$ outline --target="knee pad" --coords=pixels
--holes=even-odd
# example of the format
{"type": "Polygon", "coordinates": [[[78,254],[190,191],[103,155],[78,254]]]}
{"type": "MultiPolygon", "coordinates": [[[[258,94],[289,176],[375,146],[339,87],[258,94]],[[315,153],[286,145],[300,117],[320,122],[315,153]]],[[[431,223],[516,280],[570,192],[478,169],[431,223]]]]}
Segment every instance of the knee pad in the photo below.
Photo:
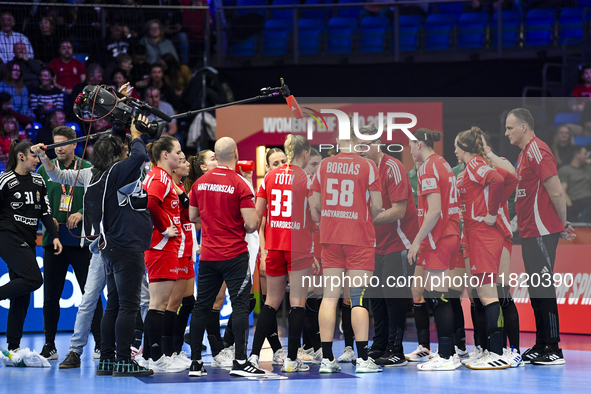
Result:
{"type": "Polygon", "coordinates": [[[461,296],[462,292],[455,290],[451,289],[446,292],[446,296],[445,298],[449,300],[450,299],[461,299],[461,296]]]}
{"type": "Polygon", "coordinates": [[[508,286],[503,286],[499,284],[497,284],[497,289],[498,297],[501,307],[506,307],[512,303],[513,301],[510,291],[510,287],[508,286]]]}
{"type": "Polygon", "coordinates": [[[317,313],[319,309],[318,300],[313,292],[311,292],[306,299],[305,306],[306,312],[317,313]]]}
{"type": "Polygon", "coordinates": [[[367,303],[367,300],[364,300],[363,297],[365,292],[365,288],[363,287],[361,288],[351,288],[350,290],[351,308],[360,307],[362,307],[369,311],[367,303]]]}
{"type": "Polygon", "coordinates": [[[479,298],[478,294],[477,289],[471,289],[471,295],[473,300],[475,300],[479,298]]]}
{"type": "Polygon", "coordinates": [[[177,312],[180,316],[184,311],[188,316],[190,314],[194,307],[195,303],[195,299],[193,295],[185,297],[182,299],[182,303],[177,312]]]}
{"type": "Polygon", "coordinates": [[[446,303],[450,302],[448,298],[449,297],[446,292],[434,291],[432,291],[431,294],[431,299],[430,297],[433,306],[433,310],[437,309],[442,303],[446,303]]]}

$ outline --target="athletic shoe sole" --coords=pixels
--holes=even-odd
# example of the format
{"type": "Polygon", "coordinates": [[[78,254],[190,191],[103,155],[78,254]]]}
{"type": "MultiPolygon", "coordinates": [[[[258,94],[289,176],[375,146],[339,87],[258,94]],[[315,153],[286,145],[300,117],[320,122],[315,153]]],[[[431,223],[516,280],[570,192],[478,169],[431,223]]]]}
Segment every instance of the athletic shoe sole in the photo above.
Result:
{"type": "Polygon", "coordinates": [[[549,361],[536,361],[530,363],[533,365],[563,365],[567,362],[563,359],[557,359],[559,360],[549,361]]]}

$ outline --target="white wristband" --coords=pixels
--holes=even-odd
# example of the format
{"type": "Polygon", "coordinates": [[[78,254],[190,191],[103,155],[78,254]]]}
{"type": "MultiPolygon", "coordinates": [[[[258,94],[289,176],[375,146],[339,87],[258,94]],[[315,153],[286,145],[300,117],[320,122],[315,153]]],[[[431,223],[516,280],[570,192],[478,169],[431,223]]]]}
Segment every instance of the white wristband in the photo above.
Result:
{"type": "Polygon", "coordinates": [[[489,152],[485,155],[489,158],[493,158],[491,157],[494,156],[494,153],[491,151],[489,152]]]}

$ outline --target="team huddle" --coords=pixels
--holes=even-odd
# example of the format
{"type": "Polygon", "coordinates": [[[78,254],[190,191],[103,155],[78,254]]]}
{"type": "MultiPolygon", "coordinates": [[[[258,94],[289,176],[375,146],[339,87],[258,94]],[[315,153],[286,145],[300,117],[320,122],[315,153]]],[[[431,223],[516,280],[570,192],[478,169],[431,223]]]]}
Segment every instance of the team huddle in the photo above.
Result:
{"type": "MultiPolygon", "coordinates": [[[[96,259],[104,259],[109,297],[102,323],[99,375],[139,376],[188,370],[192,378],[207,375],[200,353],[206,329],[213,354],[212,367],[230,368],[230,375],[245,377],[265,376],[258,362],[265,338],[273,347],[273,363],[286,373],[308,372],[311,364],[320,364],[319,373],[340,373],[340,362],[354,362],[356,373],[372,373],[418,361],[418,370],[454,370],[464,365],[472,370],[518,368],[526,363],[545,365],[563,364],[554,288],[529,288],[536,322],[536,344],[521,355],[519,347],[519,317],[508,286],[501,278],[508,278],[512,245],[511,212],[515,207],[527,274],[553,272],[558,239],[573,240],[575,232],[566,220],[566,207],[552,152],[533,132],[533,119],[526,109],[511,110],[506,121],[506,136],[522,149],[516,168],[507,160],[493,154],[486,133],[475,127],[455,136],[455,152],[459,164],[454,168],[433,149],[442,134],[425,129],[416,130],[409,149],[416,166],[408,173],[402,162],[379,151],[380,137],[368,144],[368,150],[360,153],[342,151],[324,160],[302,135],[288,135],[283,150],[272,148],[266,155],[267,174],[255,193],[251,173],[235,170],[239,152],[235,142],[227,136],[216,141],[215,152],[204,151],[187,160],[177,140],[166,135],[147,147],[152,169],[143,178],[134,170],[146,150],[135,129],[127,154],[116,137],[102,137],[94,149],[103,147],[119,158],[72,181],[75,170],[62,170],[47,160],[38,146],[14,150],[23,163],[36,163],[39,155],[51,179],[87,188],[85,203],[97,209],[85,233],[100,235],[91,250],[96,259]],[[100,196],[105,207],[111,195],[121,212],[118,220],[144,229],[141,222],[131,223],[129,214],[152,217],[150,243],[142,249],[143,262],[113,234],[113,215],[89,196],[100,196]],[[248,317],[256,304],[251,286],[257,264],[265,294],[255,330],[251,354],[247,355],[248,317]],[[285,353],[278,338],[276,314],[289,285],[288,345],[285,353]],[[407,310],[412,298],[419,345],[414,351],[405,354],[403,344],[407,310]],[[465,288],[470,296],[475,347],[468,353],[460,297],[465,288]],[[234,309],[223,339],[220,334],[219,309],[227,288],[234,309]],[[340,301],[345,345],[344,353],[336,358],[332,346],[340,301]],[[411,278],[405,286],[368,286],[368,278],[411,278]],[[438,351],[430,351],[429,308],[433,313],[437,327],[438,351]],[[143,320],[144,348],[132,344],[134,320],[143,320]],[[201,229],[199,270],[194,272],[192,257],[195,231],[201,229]],[[182,352],[183,334],[190,315],[191,359],[182,352]],[[369,305],[373,310],[375,335],[369,347],[369,305]],[[478,278],[458,286],[450,277],[478,278]],[[150,301],[140,312],[140,295],[150,301]],[[141,289],[146,269],[149,285],[141,289]],[[197,279],[197,299],[193,294],[197,279]]],[[[8,221],[5,194],[12,170],[0,176],[2,221],[8,221]]],[[[359,133],[376,137],[377,130],[371,126],[359,128],[359,133]]],[[[341,146],[367,143],[352,135],[352,141],[336,141],[341,146]]],[[[14,295],[6,285],[0,288],[0,300],[14,295]]],[[[58,237],[52,234],[56,251],[62,252],[58,237]]],[[[19,290],[18,296],[34,287],[35,283],[19,290]]],[[[71,365],[81,365],[78,352],[71,365]]],[[[23,174],[35,167],[21,165],[23,174]]],[[[2,254],[8,265],[14,256],[2,254]]],[[[18,271],[9,284],[19,280],[18,271]]]]}

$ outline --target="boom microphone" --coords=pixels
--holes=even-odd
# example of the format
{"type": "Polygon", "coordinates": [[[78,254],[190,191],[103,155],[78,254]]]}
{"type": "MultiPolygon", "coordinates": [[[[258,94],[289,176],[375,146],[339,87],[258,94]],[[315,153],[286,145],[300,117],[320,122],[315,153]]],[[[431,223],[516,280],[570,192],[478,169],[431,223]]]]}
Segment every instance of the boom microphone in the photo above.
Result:
{"type": "Polygon", "coordinates": [[[156,107],[148,105],[152,114],[157,116],[169,123],[172,122],[173,119],[168,115],[163,112],[156,107]]]}
{"type": "Polygon", "coordinates": [[[286,100],[292,114],[297,120],[303,117],[302,111],[301,111],[300,107],[295,98],[290,92],[289,88],[284,82],[283,78],[281,78],[281,91],[282,95],[286,100]]]}

